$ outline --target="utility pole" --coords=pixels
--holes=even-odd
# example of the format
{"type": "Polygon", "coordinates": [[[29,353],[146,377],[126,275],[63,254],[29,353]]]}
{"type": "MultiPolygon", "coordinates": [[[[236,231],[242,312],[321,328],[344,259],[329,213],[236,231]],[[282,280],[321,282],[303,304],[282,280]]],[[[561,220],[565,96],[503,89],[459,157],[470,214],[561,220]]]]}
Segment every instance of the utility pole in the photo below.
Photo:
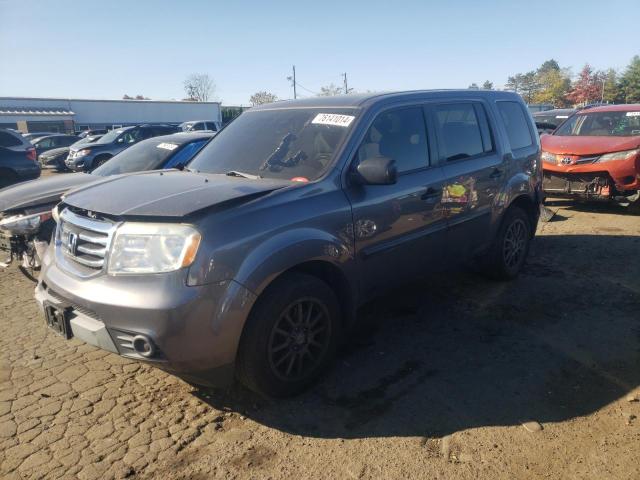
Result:
{"type": "Polygon", "coordinates": [[[344,73],[340,75],[343,77],[344,91],[345,95],[349,93],[348,87],[347,74],[345,71],[344,73]]]}
{"type": "Polygon", "coordinates": [[[293,86],[294,99],[298,98],[297,97],[296,84],[296,74],[295,65],[293,65],[293,75],[287,77],[287,80],[291,81],[293,86]]]}

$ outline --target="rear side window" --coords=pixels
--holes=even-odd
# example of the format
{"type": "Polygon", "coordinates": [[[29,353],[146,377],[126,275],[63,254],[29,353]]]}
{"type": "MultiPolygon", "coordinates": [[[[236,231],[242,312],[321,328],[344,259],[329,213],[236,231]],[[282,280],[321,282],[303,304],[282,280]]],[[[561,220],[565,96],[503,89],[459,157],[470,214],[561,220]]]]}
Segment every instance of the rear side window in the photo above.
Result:
{"type": "Polygon", "coordinates": [[[499,101],[497,104],[498,110],[503,121],[512,150],[528,147],[533,144],[533,141],[527,120],[523,109],[518,102],[506,101],[499,101]]]}
{"type": "Polygon", "coordinates": [[[376,118],[366,134],[362,144],[358,150],[358,162],[373,157],[387,157],[395,160],[398,173],[424,168],[428,166],[428,152],[425,126],[423,113],[421,107],[411,107],[382,113],[376,118]]]}
{"type": "Polygon", "coordinates": [[[447,161],[453,161],[476,156],[494,150],[485,113],[481,106],[470,103],[455,103],[453,104],[442,104],[434,107],[435,121],[440,141],[439,147],[442,157],[447,161]]]}
{"type": "Polygon", "coordinates": [[[9,133],[0,131],[0,146],[5,147],[11,147],[18,146],[22,145],[22,142],[18,138],[14,136],[9,133]]]}

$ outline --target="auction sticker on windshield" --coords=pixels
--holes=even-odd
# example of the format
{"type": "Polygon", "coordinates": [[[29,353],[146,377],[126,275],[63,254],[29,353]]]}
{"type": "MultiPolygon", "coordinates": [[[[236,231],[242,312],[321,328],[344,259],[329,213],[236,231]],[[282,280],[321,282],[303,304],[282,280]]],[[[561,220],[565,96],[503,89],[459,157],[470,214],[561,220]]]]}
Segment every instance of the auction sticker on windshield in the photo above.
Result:
{"type": "Polygon", "coordinates": [[[354,119],[355,117],[350,115],[334,114],[320,113],[313,119],[312,124],[330,125],[344,127],[348,127],[354,119]]]}
{"type": "Polygon", "coordinates": [[[157,147],[158,148],[164,149],[172,151],[176,149],[178,146],[178,145],[170,143],[163,143],[165,142],[158,144],[157,147]]]}

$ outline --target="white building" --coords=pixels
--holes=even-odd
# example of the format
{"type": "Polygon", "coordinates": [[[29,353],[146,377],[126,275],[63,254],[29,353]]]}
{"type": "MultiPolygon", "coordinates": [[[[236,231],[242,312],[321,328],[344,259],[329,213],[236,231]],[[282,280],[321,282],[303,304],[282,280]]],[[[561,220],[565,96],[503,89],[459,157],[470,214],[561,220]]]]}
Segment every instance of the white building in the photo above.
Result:
{"type": "Polygon", "coordinates": [[[70,132],[91,129],[109,129],[123,126],[148,123],[153,124],[176,124],[192,120],[210,120],[222,123],[220,102],[165,101],[145,100],[102,100],[47,98],[0,97],[0,128],[11,128],[26,132],[48,131],[53,132],[70,132]]]}

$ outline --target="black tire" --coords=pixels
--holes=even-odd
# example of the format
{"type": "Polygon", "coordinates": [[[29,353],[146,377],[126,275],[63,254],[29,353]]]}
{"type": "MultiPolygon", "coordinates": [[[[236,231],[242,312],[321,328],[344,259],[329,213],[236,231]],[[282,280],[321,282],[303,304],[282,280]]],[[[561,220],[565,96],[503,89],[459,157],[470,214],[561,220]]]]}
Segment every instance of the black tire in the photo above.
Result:
{"type": "Polygon", "coordinates": [[[529,218],[523,210],[516,206],[511,206],[505,214],[501,225],[490,249],[483,260],[483,269],[488,276],[497,280],[510,280],[516,277],[522,268],[527,256],[531,239],[531,223],[529,218]]]}
{"type": "Polygon", "coordinates": [[[337,348],[341,325],[339,304],[334,292],[326,283],[314,276],[298,273],[288,273],[279,278],[262,293],[245,325],[238,352],[236,370],[237,379],[251,390],[268,397],[284,397],[298,394],[315,381],[334,359],[337,348]]]}
{"type": "Polygon", "coordinates": [[[102,165],[106,162],[111,158],[113,157],[109,156],[103,156],[101,157],[97,157],[93,162],[91,170],[92,171],[96,169],[102,165]]]}

